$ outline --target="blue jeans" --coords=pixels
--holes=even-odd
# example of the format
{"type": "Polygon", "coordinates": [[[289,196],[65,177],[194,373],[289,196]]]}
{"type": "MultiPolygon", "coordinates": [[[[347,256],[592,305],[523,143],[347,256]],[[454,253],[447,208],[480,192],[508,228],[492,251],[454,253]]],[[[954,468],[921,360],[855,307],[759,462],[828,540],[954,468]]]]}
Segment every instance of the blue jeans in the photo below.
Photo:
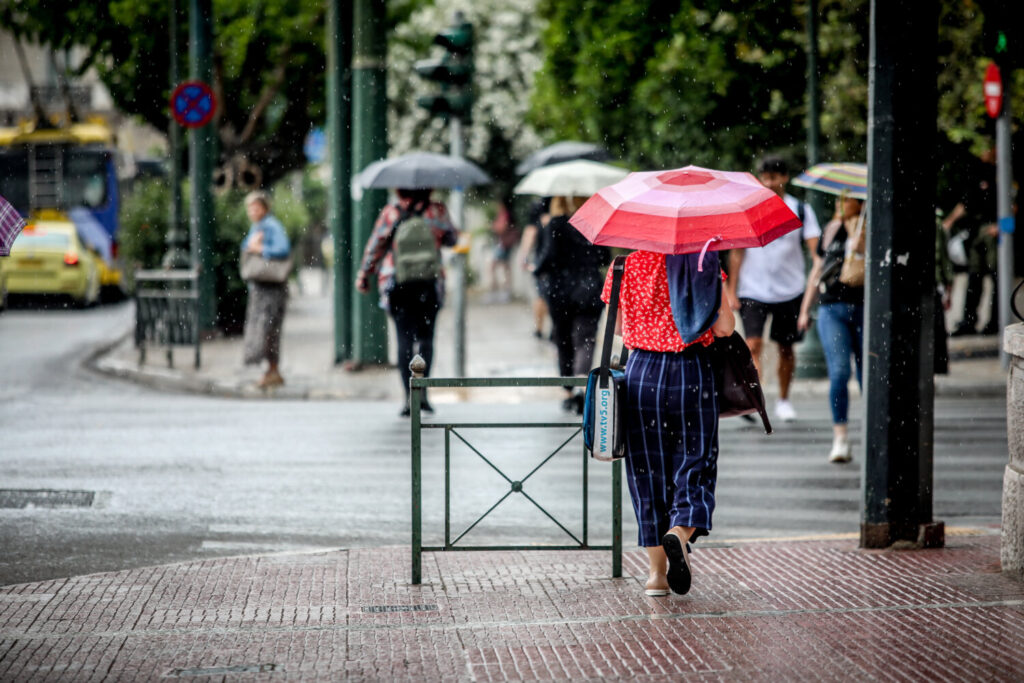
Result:
{"type": "Polygon", "coordinates": [[[823,348],[830,380],[830,404],[834,424],[847,424],[849,406],[848,384],[851,373],[851,354],[855,357],[858,384],[862,387],[863,314],[864,307],[862,303],[829,303],[818,306],[817,329],[823,348]]]}

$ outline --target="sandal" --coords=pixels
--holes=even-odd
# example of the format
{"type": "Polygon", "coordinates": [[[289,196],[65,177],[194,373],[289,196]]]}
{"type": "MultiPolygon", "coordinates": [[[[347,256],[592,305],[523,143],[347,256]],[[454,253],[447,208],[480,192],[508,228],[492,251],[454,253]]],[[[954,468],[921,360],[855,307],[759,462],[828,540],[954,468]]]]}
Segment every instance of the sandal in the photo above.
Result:
{"type": "Polygon", "coordinates": [[[673,592],[681,595],[685,594],[690,590],[692,577],[687,545],[676,534],[666,533],[662,539],[662,546],[665,551],[669,564],[667,575],[669,586],[673,592]]]}

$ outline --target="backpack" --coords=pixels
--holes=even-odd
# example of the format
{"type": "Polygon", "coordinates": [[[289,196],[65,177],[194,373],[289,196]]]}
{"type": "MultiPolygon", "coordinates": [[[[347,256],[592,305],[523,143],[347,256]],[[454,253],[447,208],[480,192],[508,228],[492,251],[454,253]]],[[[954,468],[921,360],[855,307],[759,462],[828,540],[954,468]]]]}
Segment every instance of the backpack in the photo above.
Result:
{"type": "Polygon", "coordinates": [[[407,215],[400,219],[394,233],[392,247],[394,258],[394,275],[396,284],[418,281],[428,281],[437,279],[441,272],[441,257],[434,234],[423,215],[413,213],[407,215]]]}

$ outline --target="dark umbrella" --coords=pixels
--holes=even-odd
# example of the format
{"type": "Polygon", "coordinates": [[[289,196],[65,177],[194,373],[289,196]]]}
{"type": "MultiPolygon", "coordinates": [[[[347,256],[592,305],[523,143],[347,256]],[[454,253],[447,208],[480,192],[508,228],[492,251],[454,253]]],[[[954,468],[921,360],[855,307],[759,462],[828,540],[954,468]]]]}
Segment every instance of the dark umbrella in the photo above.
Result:
{"type": "Polygon", "coordinates": [[[516,174],[524,175],[538,168],[557,163],[580,159],[599,161],[607,160],[610,156],[604,148],[596,144],[577,141],[562,141],[548,146],[530,155],[516,167],[516,174]]]}
{"type": "Polygon", "coordinates": [[[367,166],[358,176],[359,184],[365,188],[380,188],[423,189],[463,187],[491,183],[491,178],[475,164],[463,158],[425,152],[412,152],[395,157],[374,162],[367,166]]]}

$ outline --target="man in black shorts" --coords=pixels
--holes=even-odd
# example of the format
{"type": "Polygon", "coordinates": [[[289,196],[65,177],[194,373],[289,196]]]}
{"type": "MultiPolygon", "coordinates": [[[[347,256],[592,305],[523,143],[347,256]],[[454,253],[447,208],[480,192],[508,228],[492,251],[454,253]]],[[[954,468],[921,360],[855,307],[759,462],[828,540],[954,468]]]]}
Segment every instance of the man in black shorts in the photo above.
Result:
{"type": "Polygon", "coordinates": [[[759,178],[764,185],[778,194],[803,222],[802,229],[792,231],[763,247],[730,251],[728,289],[734,307],[739,309],[747,342],[758,370],[762,375],[760,357],[763,346],[763,334],[766,321],[771,316],[770,338],[779,345],[779,363],[778,367],[779,397],[775,407],[775,415],[785,422],[796,419],[796,412],[789,400],[789,391],[795,368],[795,357],[793,346],[801,337],[797,325],[805,284],[805,264],[801,243],[805,243],[810,253],[814,253],[821,231],[813,209],[784,191],[790,176],[788,166],[783,158],[770,156],[763,159],[759,167],[759,178]]]}

